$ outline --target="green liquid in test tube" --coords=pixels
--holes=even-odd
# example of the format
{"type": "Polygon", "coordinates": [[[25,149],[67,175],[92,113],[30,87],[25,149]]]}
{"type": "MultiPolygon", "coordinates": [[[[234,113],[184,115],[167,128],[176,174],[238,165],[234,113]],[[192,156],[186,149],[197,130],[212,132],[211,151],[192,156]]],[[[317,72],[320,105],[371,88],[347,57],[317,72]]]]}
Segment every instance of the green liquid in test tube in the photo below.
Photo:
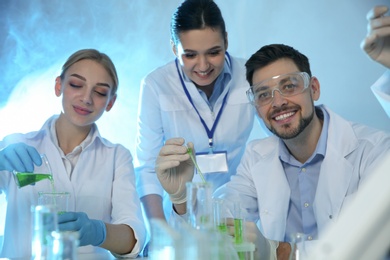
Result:
{"type": "Polygon", "coordinates": [[[195,158],[192,153],[192,149],[190,148],[188,148],[187,151],[188,155],[189,154],[192,161],[200,176],[203,182],[205,183],[206,181],[203,174],[198,165],[195,159],[195,158]]]}
{"type": "Polygon", "coordinates": [[[210,220],[209,216],[205,215],[201,215],[203,216],[200,216],[200,223],[203,224],[208,224],[210,220]]]}
{"type": "Polygon", "coordinates": [[[218,225],[218,230],[222,233],[227,233],[227,225],[224,223],[222,223],[218,225]]]}
{"type": "Polygon", "coordinates": [[[238,244],[242,244],[243,240],[243,220],[239,218],[235,218],[234,221],[235,239],[235,243],[238,244]]]}
{"type": "MultiPolygon", "coordinates": [[[[235,237],[234,235],[235,240],[235,244],[241,244],[244,242],[243,233],[243,226],[244,222],[243,213],[241,207],[240,202],[235,202],[234,205],[234,225],[235,237]]],[[[239,260],[245,260],[245,253],[243,252],[238,252],[238,254],[239,260]]]]}
{"type": "Polygon", "coordinates": [[[241,244],[243,241],[243,216],[241,208],[240,202],[235,202],[234,205],[234,221],[235,239],[235,243],[237,244],[241,244]]]}
{"type": "Polygon", "coordinates": [[[227,232],[227,227],[225,214],[224,209],[224,200],[219,198],[214,198],[213,201],[213,207],[214,223],[215,227],[216,225],[217,230],[224,234],[228,233],[227,232]]]}

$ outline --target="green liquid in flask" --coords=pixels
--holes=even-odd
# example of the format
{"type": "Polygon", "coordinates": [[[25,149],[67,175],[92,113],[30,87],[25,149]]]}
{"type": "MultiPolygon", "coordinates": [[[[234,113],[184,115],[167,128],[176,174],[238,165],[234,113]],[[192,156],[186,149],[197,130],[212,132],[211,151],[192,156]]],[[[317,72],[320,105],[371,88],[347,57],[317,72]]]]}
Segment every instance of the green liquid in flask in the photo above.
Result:
{"type": "Polygon", "coordinates": [[[49,179],[53,186],[53,178],[51,174],[37,173],[22,172],[18,172],[15,174],[17,181],[19,189],[20,188],[37,182],[45,179],[49,179]]]}

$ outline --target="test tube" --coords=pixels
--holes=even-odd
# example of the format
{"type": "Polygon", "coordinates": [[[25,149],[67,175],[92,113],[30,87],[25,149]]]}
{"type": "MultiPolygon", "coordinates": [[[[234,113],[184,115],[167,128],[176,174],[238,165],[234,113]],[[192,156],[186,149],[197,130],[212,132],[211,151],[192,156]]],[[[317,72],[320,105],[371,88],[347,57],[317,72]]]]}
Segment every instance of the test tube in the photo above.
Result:
{"type": "Polygon", "coordinates": [[[212,224],[212,184],[205,182],[200,183],[186,182],[187,194],[187,207],[188,221],[194,228],[199,229],[207,229],[211,228],[212,224]]]}
{"type": "Polygon", "coordinates": [[[218,230],[222,233],[227,233],[227,227],[225,214],[224,209],[224,200],[219,198],[214,198],[213,201],[213,208],[214,224],[217,229],[218,230]]]}
{"type": "Polygon", "coordinates": [[[240,202],[235,202],[234,205],[234,221],[235,239],[235,243],[238,244],[242,244],[243,242],[243,213],[241,207],[240,202]]]}
{"type": "MultiPolygon", "coordinates": [[[[240,202],[234,202],[234,226],[235,234],[234,239],[235,237],[235,244],[238,245],[243,244],[244,240],[244,232],[243,228],[244,220],[243,211],[242,211],[240,202]]],[[[239,260],[245,260],[245,252],[238,252],[238,256],[239,260]]]]}

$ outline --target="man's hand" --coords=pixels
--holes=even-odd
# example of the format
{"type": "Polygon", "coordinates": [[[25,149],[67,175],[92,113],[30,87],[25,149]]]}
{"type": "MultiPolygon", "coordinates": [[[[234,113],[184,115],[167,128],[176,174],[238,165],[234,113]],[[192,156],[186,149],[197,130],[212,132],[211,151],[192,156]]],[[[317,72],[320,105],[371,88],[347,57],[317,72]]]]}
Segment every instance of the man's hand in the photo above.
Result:
{"type": "MultiPolygon", "coordinates": [[[[173,138],[166,141],[159,154],[156,160],[155,170],[158,178],[163,188],[170,196],[172,203],[177,204],[183,204],[186,200],[186,182],[192,181],[194,173],[194,165],[187,151],[187,147],[183,146],[184,142],[184,138],[173,138]]],[[[194,148],[192,143],[188,143],[188,148],[191,148],[194,154],[194,148]]]]}
{"type": "Polygon", "coordinates": [[[388,68],[390,68],[390,16],[384,14],[388,11],[388,7],[384,6],[375,6],[367,15],[368,24],[367,27],[367,35],[365,39],[361,42],[361,47],[367,54],[370,58],[374,60],[388,68]]]}
{"type": "Polygon", "coordinates": [[[40,155],[35,148],[24,143],[16,143],[8,146],[1,150],[0,151],[0,170],[6,170],[11,172],[14,170],[21,172],[33,172],[34,168],[34,164],[40,166],[42,162],[40,155]]]}

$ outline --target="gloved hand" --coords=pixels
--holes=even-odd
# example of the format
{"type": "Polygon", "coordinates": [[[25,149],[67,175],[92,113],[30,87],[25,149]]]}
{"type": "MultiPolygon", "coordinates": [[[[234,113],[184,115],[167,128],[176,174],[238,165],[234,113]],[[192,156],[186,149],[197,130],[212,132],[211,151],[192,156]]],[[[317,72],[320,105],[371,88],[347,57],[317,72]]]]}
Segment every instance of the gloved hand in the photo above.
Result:
{"type": "Polygon", "coordinates": [[[367,14],[367,18],[368,22],[367,29],[368,32],[366,37],[361,43],[361,47],[367,54],[371,59],[380,63],[386,67],[390,69],[390,16],[385,16],[385,14],[389,8],[385,6],[376,6],[367,14]]]}
{"type": "MultiPolygon", "coordinates": [[[[187,147],[183,146],[184,142],[184,138],[173,138],[166,141],[159,154],[156,160],[155,170],[158,178],[163,188],[169,195],[173,204],[183,204],[186,200],[186,182],[192,181],[194,174],[194,165],[187,151],[187,147]]],[[[195,154],[194,148],[192,143],[188,143],[188,148],[192,149],[193,154],[195,154]]]]}
{"type": "Polygon", "coordinates": [[[14,170],[21,172],[33,172],[34,168],[34,164],[40,166],[42,162],[40,155],[35,148],[24,143],[16,143],[7,146],[0,151],[0,170],[6,170],[11,172],[14,170]]]}
{"type": "Polygon", "coordinates": [[[65,212],[65,213],[58,215],[59,231],[79,231],[79,246],[91,245],[95,246],[99,246],[105,241],[106,237],[106,227],[103,221],[99,220],[89,219],[86,213],[82,212],[65,212]]]}

